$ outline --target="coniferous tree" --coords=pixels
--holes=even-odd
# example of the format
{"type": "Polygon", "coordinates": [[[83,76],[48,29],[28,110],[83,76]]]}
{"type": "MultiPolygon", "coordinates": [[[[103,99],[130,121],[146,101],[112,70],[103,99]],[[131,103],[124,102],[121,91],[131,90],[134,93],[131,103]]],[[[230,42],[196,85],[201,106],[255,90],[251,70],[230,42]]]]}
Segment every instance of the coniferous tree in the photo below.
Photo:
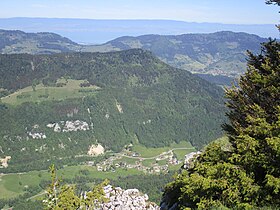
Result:
{"type": "Polygon", "coordinates": [[[269,4],[278,4],[276,5],[280,6],[280,0],[267,0],[266,3],[269,4]]]}
{"type": "Polygon", "coordinates": [[[76,194],[75,190],[75,186],[67,185],[60,185],[61,180],[57,176],[56,170],[54,165],[51,165],[49,169],[51,176],[51,183],[47,190],[47,195],[45,200],[42,201],[46,210],[67,210],[86,209],[84,210],[93,209],[99,209],[100,205],[109,201],[105,196],[104,187],[110,183],[106,178],[103,182],[99,184],[94,186],[92,190],[88,192],[84,192],[85,196],[81,196],[76,194]]]}
{"type": "Polygon", "coordinates": [[[280,44],[275,41],[271,40],[267,43],[263,44],[262,54],[257,56],[249,53],[248,70],[245,75],[240,78],[240,88],[235,88],[227,91],[227,96],[229,99],[227,106],[231,109],[228,114],[231,124],[224,127],[227,132],[232,146],[229,161],[234,164],[244,169],[248,175],[254,179],[254,183],[259,187],[258,193],[259,199],[255,202],[261,204],[269,203],[280,204],[280,150],[280,44]]]}
{"type": "MultiPolygon", "coordinates": [[[[280,209],[280,43],[274,40],[268,42],[263,44],[262,51],[260,55],[254,55],[249,52],[248,67],[247,72],[240,78],[239,87],[234,87],[226,91],[226,96],[228,99],[227,105],[230,111],[227,113],[230,123],[223,126],[229,138],[229,144],[225,146],[217,142],[211,143],[194,163],[193,167],[185,170],[177,176],[175,180],[166,187],[164,198],[169,207],[176,204],[178,208],[192,207],[190,208],[208,209],[215,207],[222,207],[241,209],[256,209],[266,206],[277,209],[280,209]]],[[[280,1],[269,1],[268,3],[275,3],[279,5],[280,1]]]]}

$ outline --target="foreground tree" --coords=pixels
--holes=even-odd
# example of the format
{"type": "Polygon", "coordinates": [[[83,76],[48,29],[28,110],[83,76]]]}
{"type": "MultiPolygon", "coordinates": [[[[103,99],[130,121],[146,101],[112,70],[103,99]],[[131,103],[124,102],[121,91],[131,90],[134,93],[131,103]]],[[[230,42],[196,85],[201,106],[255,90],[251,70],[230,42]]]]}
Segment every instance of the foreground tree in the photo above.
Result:
{"type": "Polygon", "coordinates": [[[233,148],[231,152],[230,159],[233,164],[240,166],[254,179],[254,183],[260,187],[259,192],[260,199],[265,200],[265,202],[279,202],[280,194],[279,195],[280,185],[280,138],[280,43],[271,40],[263,45],[263,53],[257,57],[249,53],[248,71],[240,80],[240,89],[235,88],[227,91],[227,97],[230,99],[227,105],[231,110],[228,114],[231,124],[224,127],[229,136],[233,148]]]}
{"type": "Polygon", "coordinates": [[[276,5],[280,6],[280,0],[267,0],[266,3],[269,4],[278,4],[276,5]]]}
{"type": "Polygon", "coordinates": [[[51,165],[49,169],[51,176],[51,183],[47,190],[47,196],[45,200],[43,200],[44,205],[46,210],[74,210],[79,209],[83,210],[94,209],[98,209],[101,204],[109,201],[105,196],[104,189],[103,187],[109,184],[108,179],[99,184],[93,187],[93,191],[85,192],[84,195],[78,196],[75,191],[75,187],[70,185],[65,185],[61,186],[60,184],[61,180],[57,176],[56,170],[54,165],[51,165]]]}
{"type": "MultiPolygon", "coordinates": [[[[269,207],[273,209],[280,209],[280,45],[275,39],[263,44],[261,55],[254,55],[249,52],[248,67],[247,72],[241,78],[239,84],[239,88],[235,87],[226,91],[226,96],[228,99],[227,105],[230,111],[227,113],[230,123],[223,126],[229,138],[229,142],[227,146],[218,142],[210,144],[205,150],[201,156],[197,158],[192,167],[178,175],[175,180],[167,186],[164,197],[165,201],[168,205],[183,209],[186,207],[204,209],[209,209],[215,207],[222,207],[233,209],[256,209],[264,207],[269,207]]],[[[279,5],[280,1],[269,1],[269,3],[275,3],[279,5]]]]}

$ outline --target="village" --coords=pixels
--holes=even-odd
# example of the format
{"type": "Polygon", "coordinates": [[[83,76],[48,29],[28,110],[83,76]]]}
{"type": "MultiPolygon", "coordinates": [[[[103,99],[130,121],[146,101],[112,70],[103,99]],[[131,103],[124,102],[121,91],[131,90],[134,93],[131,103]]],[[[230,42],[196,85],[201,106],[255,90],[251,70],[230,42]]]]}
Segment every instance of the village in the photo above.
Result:
{"type": "Polygon", "coordinates": [[[177,165],[183,162],[178,160],[172,150],[167,151],[153,157],[141,157],[141,154],[132,151],[132,145],[129,145],[119,153],[116,153],[102,162],[96,163],[93,161],[89,161],[87,164],[91,166],[96,166],[98,171],[109,172],[109,171],[114,172],[119,168],[127,170],[128,169],[136,169],[145,173],[151,174],[168,173],[170,165],[177,165]]]}

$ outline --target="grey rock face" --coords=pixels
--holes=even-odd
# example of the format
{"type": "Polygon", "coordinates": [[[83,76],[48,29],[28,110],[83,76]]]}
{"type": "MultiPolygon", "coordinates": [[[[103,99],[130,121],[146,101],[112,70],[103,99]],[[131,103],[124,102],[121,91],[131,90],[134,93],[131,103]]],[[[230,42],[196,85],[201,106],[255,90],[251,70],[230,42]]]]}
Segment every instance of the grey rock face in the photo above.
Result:
{"type": "Polygon", "coordinates": [[[154,203],[148,201],[148,195],[144,194],[143,194],[137,189],[130,189],[124,190],[119,187],[114,188],[110,185],[108,185],[104,187],[104,191],[105,193],[107,198],[109,198],[109,202],[107,203],[101,204],[100,209],[105,210],[154,210],[158,210],[161,208],[158,206],[154,203]]]}

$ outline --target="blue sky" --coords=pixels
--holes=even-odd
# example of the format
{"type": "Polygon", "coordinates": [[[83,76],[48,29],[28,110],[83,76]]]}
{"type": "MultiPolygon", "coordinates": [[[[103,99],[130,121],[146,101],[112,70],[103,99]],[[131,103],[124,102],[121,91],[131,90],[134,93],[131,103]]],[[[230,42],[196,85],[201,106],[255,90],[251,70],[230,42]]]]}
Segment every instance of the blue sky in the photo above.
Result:
{"type": "Polygon", "coordinates": [[[265,0],[0,0],[0,7],[1,9],[0,18],[19,17],[37,17],[76,18],[99,19],[162,19],[179,20],[191,22],[205,22],[228,23],[245,24],[256,23],[260,24],[267,23],[279,23],[278,6],[273,6],[265,5],[265,0]]]}

